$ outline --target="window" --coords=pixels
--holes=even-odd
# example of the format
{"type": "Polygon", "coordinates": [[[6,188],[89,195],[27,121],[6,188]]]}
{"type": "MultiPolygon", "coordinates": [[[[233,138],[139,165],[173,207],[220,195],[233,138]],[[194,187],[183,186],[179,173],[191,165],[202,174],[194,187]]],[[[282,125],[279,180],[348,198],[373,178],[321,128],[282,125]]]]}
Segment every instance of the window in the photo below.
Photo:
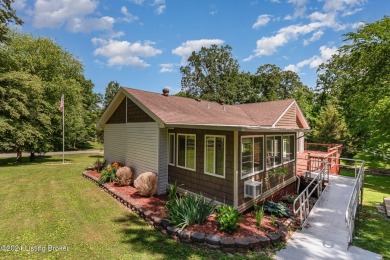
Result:
{"type": "Polygon", "coordinates": [[[206,135],[205,138],[205,174],[212,174],[217,176],[224,177],[225,175],[225,136],[210,136],[206,135]]]}
{"type": "Polygon", "coordinates": [[[267,168],[271,168],[282,164],[282,158],[281,154],[282,146],[281,147],[282,141],[282,136],[267,136],[266,138],[267,160],[266,164],[267,168]]]}
{"type": "Polygon", "coordinates": [[[295,159],[295,150],[294,152],[295,142],[294,135],[284,135],[283,138],[283,162],[287,162],[292,161],[295,159]]]}
{"type": "Polygon", "coordinates": [[[175,163],[175,135],[174,133],[170,133],[169,135],[168,146],[168,153],[169,159],[168,163],[171,165],[174,165],[175,163]]]}
{"type": "Polygon", "coordinates": [[[196,145],[196,135],[181,134],[177,134],[177,166],[192,170],[195,170],[195,165],[196,145]]]}
{"type": "Polygon", "coordinates": [[[242,177],[247,177],[260,172],[264,170],[263,163],[263,137],[253,136],[255,137],[242,137],[241,142],[242,147],[241,148],[241,171],[242,177]]]}

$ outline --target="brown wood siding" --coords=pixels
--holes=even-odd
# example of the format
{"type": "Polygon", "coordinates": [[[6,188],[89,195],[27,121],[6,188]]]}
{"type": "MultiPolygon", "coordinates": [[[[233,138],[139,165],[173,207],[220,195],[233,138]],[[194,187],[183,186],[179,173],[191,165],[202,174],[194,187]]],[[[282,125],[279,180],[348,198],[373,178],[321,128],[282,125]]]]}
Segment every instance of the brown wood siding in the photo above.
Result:
{"type": "MultiPolygon", "coordinates": [[[[202,194],[209,198],[215,198],[215,200],[226,204],[233,205],[234,181],[233,177],[234,167],[234,131],[228,131],[207,130],[193,129],[182,129],[176,128],[168,131],[171,133],[175,133],[175,139],[177,142],[177,133],[182,134],[196,134],[196,171],[193,171],[169,165],[168,173],[169,183],[173,183],[176,182],[181,188],[195,193],[202,194]],[[225,173],[225,179],[205,174],[204,171],[204,141],[205,135],[225,135],[226,141],[225,173]]],[[[177,143],[175,148],[177,150],[177,143]]]]}
{"type": "Polygon", "coordinates": [[[114,112],[109,119],[106,124],[121,124],[126,123],[126,98],[123,99],[123,100],[114,112]]]}
{"type": "Polygon", "coordinates": [[[296,106],[297,105],[293,104],[280,119],[277,123],[276,126],[276,128],[297,128],[296,110],[296,106]]]}
{"type": "Polygon", "coordinates": [[[262,182],[262,193],[280,184],[294,176],[296,172],[296,160],[282,165],[288,168],[288,172],[286,175],[280,174],[270,174],[274,169],[275,173],[281,166],[271,169],[267,171],[265,162],[266,138],[267,135],[279,135],[294,134],[296,143],[296,139],[295,132],[287,133],[276,133],[254,132],[239,132],[238,159],[239,160],[238,165],[239,170],[238,183],[238,206],[242,205],[242,204],[252,199],[248,198],[244,198],[244,183],[245,181],[253,178],[254,180],[262,182]],[[264,136],[264,148],[263,157],[264,167],[264,171],[252,176],[241,179],[241,136],[256,136],[264,136]]]}
{"type": "Polygon", "coordinates": [[[154,120],[145,112],[132,101],[128,98],[127,101],[127,121],[128,123],[147,122],[154,122],[154,120]]]}

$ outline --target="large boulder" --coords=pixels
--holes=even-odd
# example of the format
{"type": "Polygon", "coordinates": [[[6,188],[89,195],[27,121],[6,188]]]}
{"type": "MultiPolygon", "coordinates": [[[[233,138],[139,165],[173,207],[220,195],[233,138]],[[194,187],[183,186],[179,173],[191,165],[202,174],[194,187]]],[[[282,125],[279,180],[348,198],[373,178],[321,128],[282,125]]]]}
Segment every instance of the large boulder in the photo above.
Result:
{"type": "Polygon", "coordinates": [[[157,184],[158,186],[157,180],[157,176],[155,173],[151,172],[147,172],[140,174],[134,182],[134,187],[138,190],[141,195],[145,196],[149,196],[149,197],[157,193],[157,184]]]}
{"type": "Polygon", "coordinates": [[[133,173],[132,169],[126,166],[124,167],[122,167],[117,170],[116,174],[118,181],[118,183],[122,186],[127,186],[131,184],[132,184],[133,180],[133,173]]]}

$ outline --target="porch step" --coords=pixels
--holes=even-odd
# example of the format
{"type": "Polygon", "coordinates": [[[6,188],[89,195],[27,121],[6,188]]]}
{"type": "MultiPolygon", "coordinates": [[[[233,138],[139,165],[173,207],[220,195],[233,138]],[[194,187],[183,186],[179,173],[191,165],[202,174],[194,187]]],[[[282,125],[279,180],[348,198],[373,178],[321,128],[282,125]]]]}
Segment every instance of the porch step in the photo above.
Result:
{"type": "Polygon", "coordinates": [[[390,197],[385,197],[384,199],[384,203],[383,203],[384,205],[387,217],[390,218],[390,197]]]}

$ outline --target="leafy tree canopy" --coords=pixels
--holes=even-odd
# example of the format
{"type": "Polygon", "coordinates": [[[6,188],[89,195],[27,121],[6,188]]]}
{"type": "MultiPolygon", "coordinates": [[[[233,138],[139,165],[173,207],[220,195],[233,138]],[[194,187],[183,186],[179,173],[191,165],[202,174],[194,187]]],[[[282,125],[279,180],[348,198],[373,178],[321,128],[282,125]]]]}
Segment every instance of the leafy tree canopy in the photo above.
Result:
{"type": "Polygon", "coordinates": [[[18,25],[22,25],[24,23],[21,19],[16,16],[16,11],[12,8],[11,4],[15,1],[13,0],[0,0],[0,43],[8,43],[10,39],[8,36],[9,29],[8,25],[10,24],[8,23],[14,23],[18,25]]]}

